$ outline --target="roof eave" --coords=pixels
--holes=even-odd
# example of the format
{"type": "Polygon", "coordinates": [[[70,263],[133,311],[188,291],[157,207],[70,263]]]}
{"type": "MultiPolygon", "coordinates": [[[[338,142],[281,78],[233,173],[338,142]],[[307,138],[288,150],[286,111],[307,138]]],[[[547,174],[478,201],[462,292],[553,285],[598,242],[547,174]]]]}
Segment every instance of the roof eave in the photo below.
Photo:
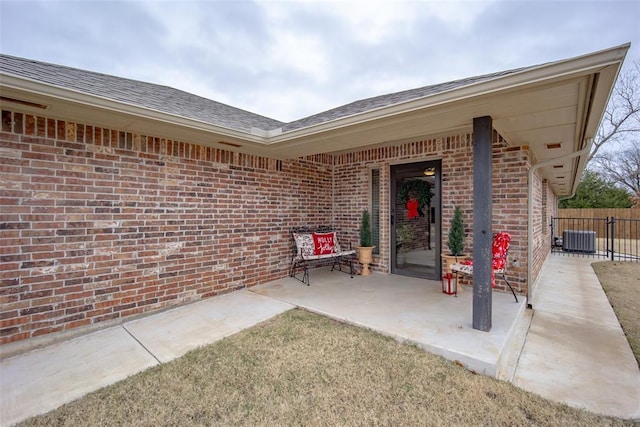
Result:
{"type": "Polygon", "coordinates": [[[587,154],[579,157],[577,163],[576,172],[570,194],[574,195],[580,182],[588,161],[592,146],[605,113],[610,98],[614,88],[630,45],[630,43],[614,48],[618,54],[609,62],[601,67],[598,73],[594,75],[595,80],[584,122],[581,149],[588,147],[587,154]]]}
{"type": "Polygon", "coordinates": [[[582,75],[592,73],[611,64],[621,64],[631,44],[627,43],[616,47],[577,57],[532,67],[504,76],[499,76],[490,80],[475,83],[435,94],[341,118],[329,121],[273,136],[268,141],[269,145],[275,145],[356,125],[384,119],[418,110],[428,109],[451,103],[504,91],[515,89],[525,86],[557,79],[567,78],[573,75],[582,75]]]}
{"type": "MultiPolygon", "coordinates": [[[[0,85],[3,89],[3,96],[7,93],[18,93],[27,95],[29,102],[35,101],[49,107],[58,103],[65,105],[76,105],[96,111],[114,113],[133,118],[132,122],[138,121],[142,122],[161,123],[194,132],[210,134],[213,139],[230,140],[253,146],[266,146],[268,134],[258,129],[247,132],[201,121],[144,107],[81,92],[5,73],[0,73],[0,85]]],[[[100,124],[100,118],[96,121],[100,124]]],[[[135,128],[135,122],[131,125],[135,128]]]]}
{"type": "MultiPolygon", "coordinates": [[[[334,141],[332,150],[341,149],[347,150],[384,143],[380,136],[372,133],[377,128],[395,122],[400,122],[409,116],[436,117],[436,113],[467,103],[472,99],[482,101],[486,97],[512,93],[520,89],[531,88],[579,77],[598,76],[599,83],[588,98],[588,113],[578,119],[577,128],[581,130],[580,139],[575,140],[574,152],[589,138],[594,138],[614,83],[630,43],[619,46],[577,57],[527,68],[508,74],[453,89],[283,133],[278,129],[245,131],[212,124],[156,110],[48,84],[9,74],[0,74],[0,85],[5,89],[13,90],[18,94],[24,94],[28,100],[59,106],[58,110],[50,109],[55,116],[72,120],[91,119],[87,122],[105,126],[121,125],[121,129],[142,132],[165,132],[167,137],[212,146],[257,154],[285,158],[313,153],[320,149],[317,143],[328,138],[334,141]],[[353,141],[353,133],[365,131],[366,140],[353,141]]],[[[424,132],[435,132],[447,130],[421,126],[416,135],[407,133],[398,137],[419,137],[424,132]]],[[[586,163],[584,157],[576,160],[574,188],[586,163]]],[[[465,122],[450,125],[460,126],[465,122]]]]}

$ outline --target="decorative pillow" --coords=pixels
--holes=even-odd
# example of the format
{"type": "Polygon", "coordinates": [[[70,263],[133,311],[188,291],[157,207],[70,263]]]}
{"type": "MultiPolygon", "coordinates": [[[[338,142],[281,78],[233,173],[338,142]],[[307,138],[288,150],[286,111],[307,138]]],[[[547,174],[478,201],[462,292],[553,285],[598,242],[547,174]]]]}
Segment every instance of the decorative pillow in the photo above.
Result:
{"type": "Polygon", "coordinates": [[[329,233],[313,233],[314,251],[314,255],[320,255],[331,254],[336,253],[335,238],[335,232],[331,232],[329,233]]]}
{"type": "Polygon", "coordinates": [[[312,237],[310,233],[294,233],[294,238],[296,242],[296,245],[298,249],[298,255],[303,257],[310,256],[314,255],[314,243],[312,237]]]}
{"type": "Polygon", "coordinates": [[[505,232],[501,232],[496,234],[493,241],[492,246],[492,259],[493,257],[492,266],[492,270],[504,270],[506,267],[506,257],[510,242],[511,238],[511,235],[505,232]]]}

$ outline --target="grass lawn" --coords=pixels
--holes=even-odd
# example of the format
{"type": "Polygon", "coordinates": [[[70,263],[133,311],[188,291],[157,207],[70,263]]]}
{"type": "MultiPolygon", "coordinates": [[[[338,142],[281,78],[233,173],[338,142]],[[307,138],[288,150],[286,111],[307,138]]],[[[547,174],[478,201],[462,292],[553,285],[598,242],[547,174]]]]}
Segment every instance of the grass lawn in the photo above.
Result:
{"type": "Polygon", "coordinates": [[[640,365],[640,263],[623,262],[615,261],[607,261],[592,264],[594,269],[615,312],[632,349],[636,359],[640,365]]]}
{"type": "Polygon", "coordinates": [[[27,420],[21,425],[53,426],[98,425],[192,426],[197,425],[555,425],[634,425],[629,421],[596,415],[547,400],[518,388],[509,383],[474,374],[442,358],[368,330],[345,324],[301,310],[292,310],[262,324],[192,352],[172,362],[152,368],[109,387],[97,391],[47,414],[27,420]]]}

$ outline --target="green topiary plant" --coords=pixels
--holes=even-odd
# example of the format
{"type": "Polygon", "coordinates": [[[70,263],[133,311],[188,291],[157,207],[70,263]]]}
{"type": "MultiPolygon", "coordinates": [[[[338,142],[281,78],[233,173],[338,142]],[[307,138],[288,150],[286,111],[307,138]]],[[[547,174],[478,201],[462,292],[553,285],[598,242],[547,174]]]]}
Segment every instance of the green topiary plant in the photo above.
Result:
{"type": "Polygon", "coordinates": [[[370,215],[368,211],[364,210],[362,214],[361,220],[360,233],[360,247],[369,247],[373,246],[372,243],[372,235],[370,221],[370,215]]]}
{"type": "Polygon", "coordinates": [[[449,231],[447,244],[451,254],[455,256],[459,256],[463,253],[464,249],[464,225],[463,221],[462,212],[459,206],[456,206],[454,210],[454,214],[451,222],[451,226],[449,231]]]}

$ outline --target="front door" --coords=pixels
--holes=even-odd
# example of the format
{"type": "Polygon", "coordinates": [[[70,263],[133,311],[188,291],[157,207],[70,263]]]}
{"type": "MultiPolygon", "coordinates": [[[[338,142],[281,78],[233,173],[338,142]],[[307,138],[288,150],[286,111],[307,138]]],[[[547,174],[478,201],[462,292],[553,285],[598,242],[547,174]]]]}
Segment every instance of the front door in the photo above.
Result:
{"type": "Polygon", "coordinates": [[[440,218],[441,182],[441,161],[437,160],[391,166],[391,213],[390,217],[391,225],[391,272],[395,274],[437,280],[440,276],[440,244],[441,222],[440,218]]]}

